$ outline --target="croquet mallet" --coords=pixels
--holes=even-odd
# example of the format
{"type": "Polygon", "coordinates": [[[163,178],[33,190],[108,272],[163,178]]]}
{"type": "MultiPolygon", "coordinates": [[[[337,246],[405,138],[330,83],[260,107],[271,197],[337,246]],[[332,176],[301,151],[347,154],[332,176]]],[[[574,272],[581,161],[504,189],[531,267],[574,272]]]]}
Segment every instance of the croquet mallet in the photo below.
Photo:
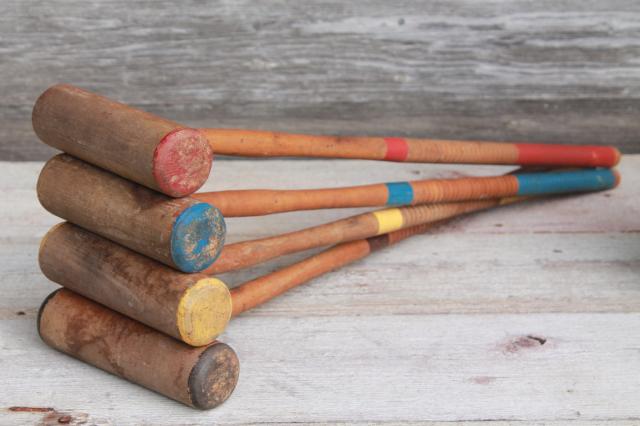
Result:
{"type": "MultiPolygon", "coordinates": [[[[320,246],[336,244],[351,239],[359,239],[417,224],[426,220],[436,220],[464,210],[469,205],[457,203],[422,205],[381,210],[294,232],[258,240],[231,244],[226,246],[217,262],[224,241],[225,227],[223,218],[215,207],[191,197],[175,200],[65,154],[61,154],[50,160],[42,170],[37,186],[40,202],[50,212],[96,233],[185,272],[209,271],[220,272],[242,267],[284,254],[320,246]]],[[[518,174],[491,178],[471,178],[436,181],[433,198],[441,198],[437,189],[455,199],[457,194],[484,199],[473,202],[478,206],[491,206],[500,195],[519,195],[524,196],[606,189],[616,186],[617,172],[607,169],[518,174]]],[[[418,185],[416,191],[420,200],[431,196],[418,185]]],[[[392,198],[398,199],[401,189],[393,189],[392,198]]],[[[381,192],[389,193],[389,187],[381,185],[381,192]]],[[[366,193],[366,186],[361,192],[366,193]]]]}
{"type": "Polygon", "coordinates": [[[465,163],[589,167],[611,167],[618,163],[621,154],[616,148],[605,146],[587,146],[410,139],[391,137],[348,137],[299,135],[262,131],[227,129],[191,129],[172,121],[164,119],[69,85],[59,84],[48,89],[37,100],[33,110],[32,121],[35,132],[44,143],[131,180],[174,197],[189,195],[197,190],[206,180],[210,170],[213,152],[217,154],[252,156],[280,156],[342,158],[430,163],[465,163]]]}

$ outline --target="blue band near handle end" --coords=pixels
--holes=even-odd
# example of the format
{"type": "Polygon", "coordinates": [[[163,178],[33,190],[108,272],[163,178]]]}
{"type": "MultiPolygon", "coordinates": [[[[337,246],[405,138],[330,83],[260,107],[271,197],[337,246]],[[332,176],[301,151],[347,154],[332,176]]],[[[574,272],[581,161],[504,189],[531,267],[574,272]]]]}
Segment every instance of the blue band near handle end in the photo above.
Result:
{"type": "Polygon", "coordinates": [[[412,187],[410,183],[406,182],[393,182],[391,183],[387,183],[385,184],[388,190],[388,196],[386,204],[389,205],[407,205],[412,203],[414,195],[412,187]]]}
{"type": "Polygon", "coordinates": [[[518,190],[517,195],[532,195],[555,194],[577,192],[587,192],[603,190],[613,188],[616,184],[616,178],[612,169],[588,169],[572,171],[566,171],[539,173],[524,173],[515,175],[518,181],[518,190]]]}

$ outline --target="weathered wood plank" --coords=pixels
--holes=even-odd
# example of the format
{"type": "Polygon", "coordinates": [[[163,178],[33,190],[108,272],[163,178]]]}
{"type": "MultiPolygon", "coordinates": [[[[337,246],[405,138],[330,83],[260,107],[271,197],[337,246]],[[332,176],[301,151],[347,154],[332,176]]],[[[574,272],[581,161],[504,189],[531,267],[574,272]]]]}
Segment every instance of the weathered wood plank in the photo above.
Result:
{"type": "MultiPolygon", "coordinates": [[[[13,337],[2,344],[3,376],[3,391],[0,395],[0,407],[20,406],[53,407],[59,410],[72,409],[99,419],[109,419],[115,424],[193,424],[263,422],[333,422],[491,420],[637,420],[640,400],[637,390],[640,385],[640,347],[632,337],[640,333],[640,314],[532,314],[528,315],[451,315],[353,316],[270,318],[248,315],[236,319],[222,338],[236,349],[241,360],[241,379],[234,395],[217,410],[198,412],[109,375],[48,348],[35,336],[33,320],[0,321],[0,335],[13,337]]],[[[9,420],[11,413],[0,413],[9,420]]]]}
{"type": "Polygon", "coordinates": [[[640,5],[633,0],[597,1],[416,1],[337,2],[328,0],[302,4],[287,0],[263,2],[184,1],[178,6],[170,1],[74,0],[53,3],[40,0],[10,0],[0,3],[0,52],[2,59],[0,122],[0,159],[44,159],[53,152],[37,142],[30,129],[29,112],[37,94],[53,83],[64,80],[192,125],[237,126],[304,132],[392,134],[457,138],[615,144],[630,152],[638,150],[640,99],[640,5]]]}

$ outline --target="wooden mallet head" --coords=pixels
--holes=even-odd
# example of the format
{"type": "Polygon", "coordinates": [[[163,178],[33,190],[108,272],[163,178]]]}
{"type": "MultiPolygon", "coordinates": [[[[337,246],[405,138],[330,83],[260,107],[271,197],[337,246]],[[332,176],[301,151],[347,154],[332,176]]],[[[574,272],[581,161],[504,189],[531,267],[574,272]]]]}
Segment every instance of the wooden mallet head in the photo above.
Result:
{"type": "Polygon", "coordinates": [[[207,180],[212,164],[213,153],[207,140],[199,130],[189,128],[70,85],[59,84],[47,89],[38,99],[32,112],[32,123],[36,134],[44,143],[172,197],[181,197],[195,192],[207,180]]]}
{"type": "Polygon", "coordinates": [[[53,214],[184,272],[197,272],[211,265],[218,256],[224,244],[226,229],[224,218],[214,206],[189,198],[173,199],[68,155],[60,154],[49,160],[45,165],[38,180],[37,195],[43,207],[53,214]]]}
{"type": "Polygon", "coordinates": [[[47,297],[40,307],[37,323],[39,335],[46,344],[58,350],[111,373],[193,407],[202,409],[214,408],[226,400],[234,390],[239,376],[239,361],[232,348],[222,342],[212,342],[210,345],[194,348],[67,289],[59,289],[47,297]]]}
{"type": "Polygon", "coordinates": [[[39,264],[43,273],[48,279],[162,332],[193,346],[210,344],[225,328],[231,316],[231,297],[227,287],[221,280],[202,274],[185,274],[163,265],[147,257],[69,223],[63,223],[53,227],[42,240],[39,252],[39,264]]]}

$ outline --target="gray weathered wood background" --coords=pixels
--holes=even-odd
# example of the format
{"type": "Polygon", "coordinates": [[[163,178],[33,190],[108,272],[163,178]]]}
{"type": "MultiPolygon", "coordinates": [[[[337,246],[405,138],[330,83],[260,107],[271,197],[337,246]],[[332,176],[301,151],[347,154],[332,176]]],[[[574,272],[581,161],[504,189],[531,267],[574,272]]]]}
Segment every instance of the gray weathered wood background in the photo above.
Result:
{"type": "Polygon", "coordinates": [[[243,126],[288,131],[348,134],[392,134],[415,136],[580,143],[613,143],[627,152],[640,152],[640,2],[636,0],[475,1],[470,0],[278,1],[59,0],[0,0],[0,160],[46,159],[52,151],[37,142],[30,125],[30,109],[38,94],[54,82],[68,82],[195,126],[243,126]]]}

